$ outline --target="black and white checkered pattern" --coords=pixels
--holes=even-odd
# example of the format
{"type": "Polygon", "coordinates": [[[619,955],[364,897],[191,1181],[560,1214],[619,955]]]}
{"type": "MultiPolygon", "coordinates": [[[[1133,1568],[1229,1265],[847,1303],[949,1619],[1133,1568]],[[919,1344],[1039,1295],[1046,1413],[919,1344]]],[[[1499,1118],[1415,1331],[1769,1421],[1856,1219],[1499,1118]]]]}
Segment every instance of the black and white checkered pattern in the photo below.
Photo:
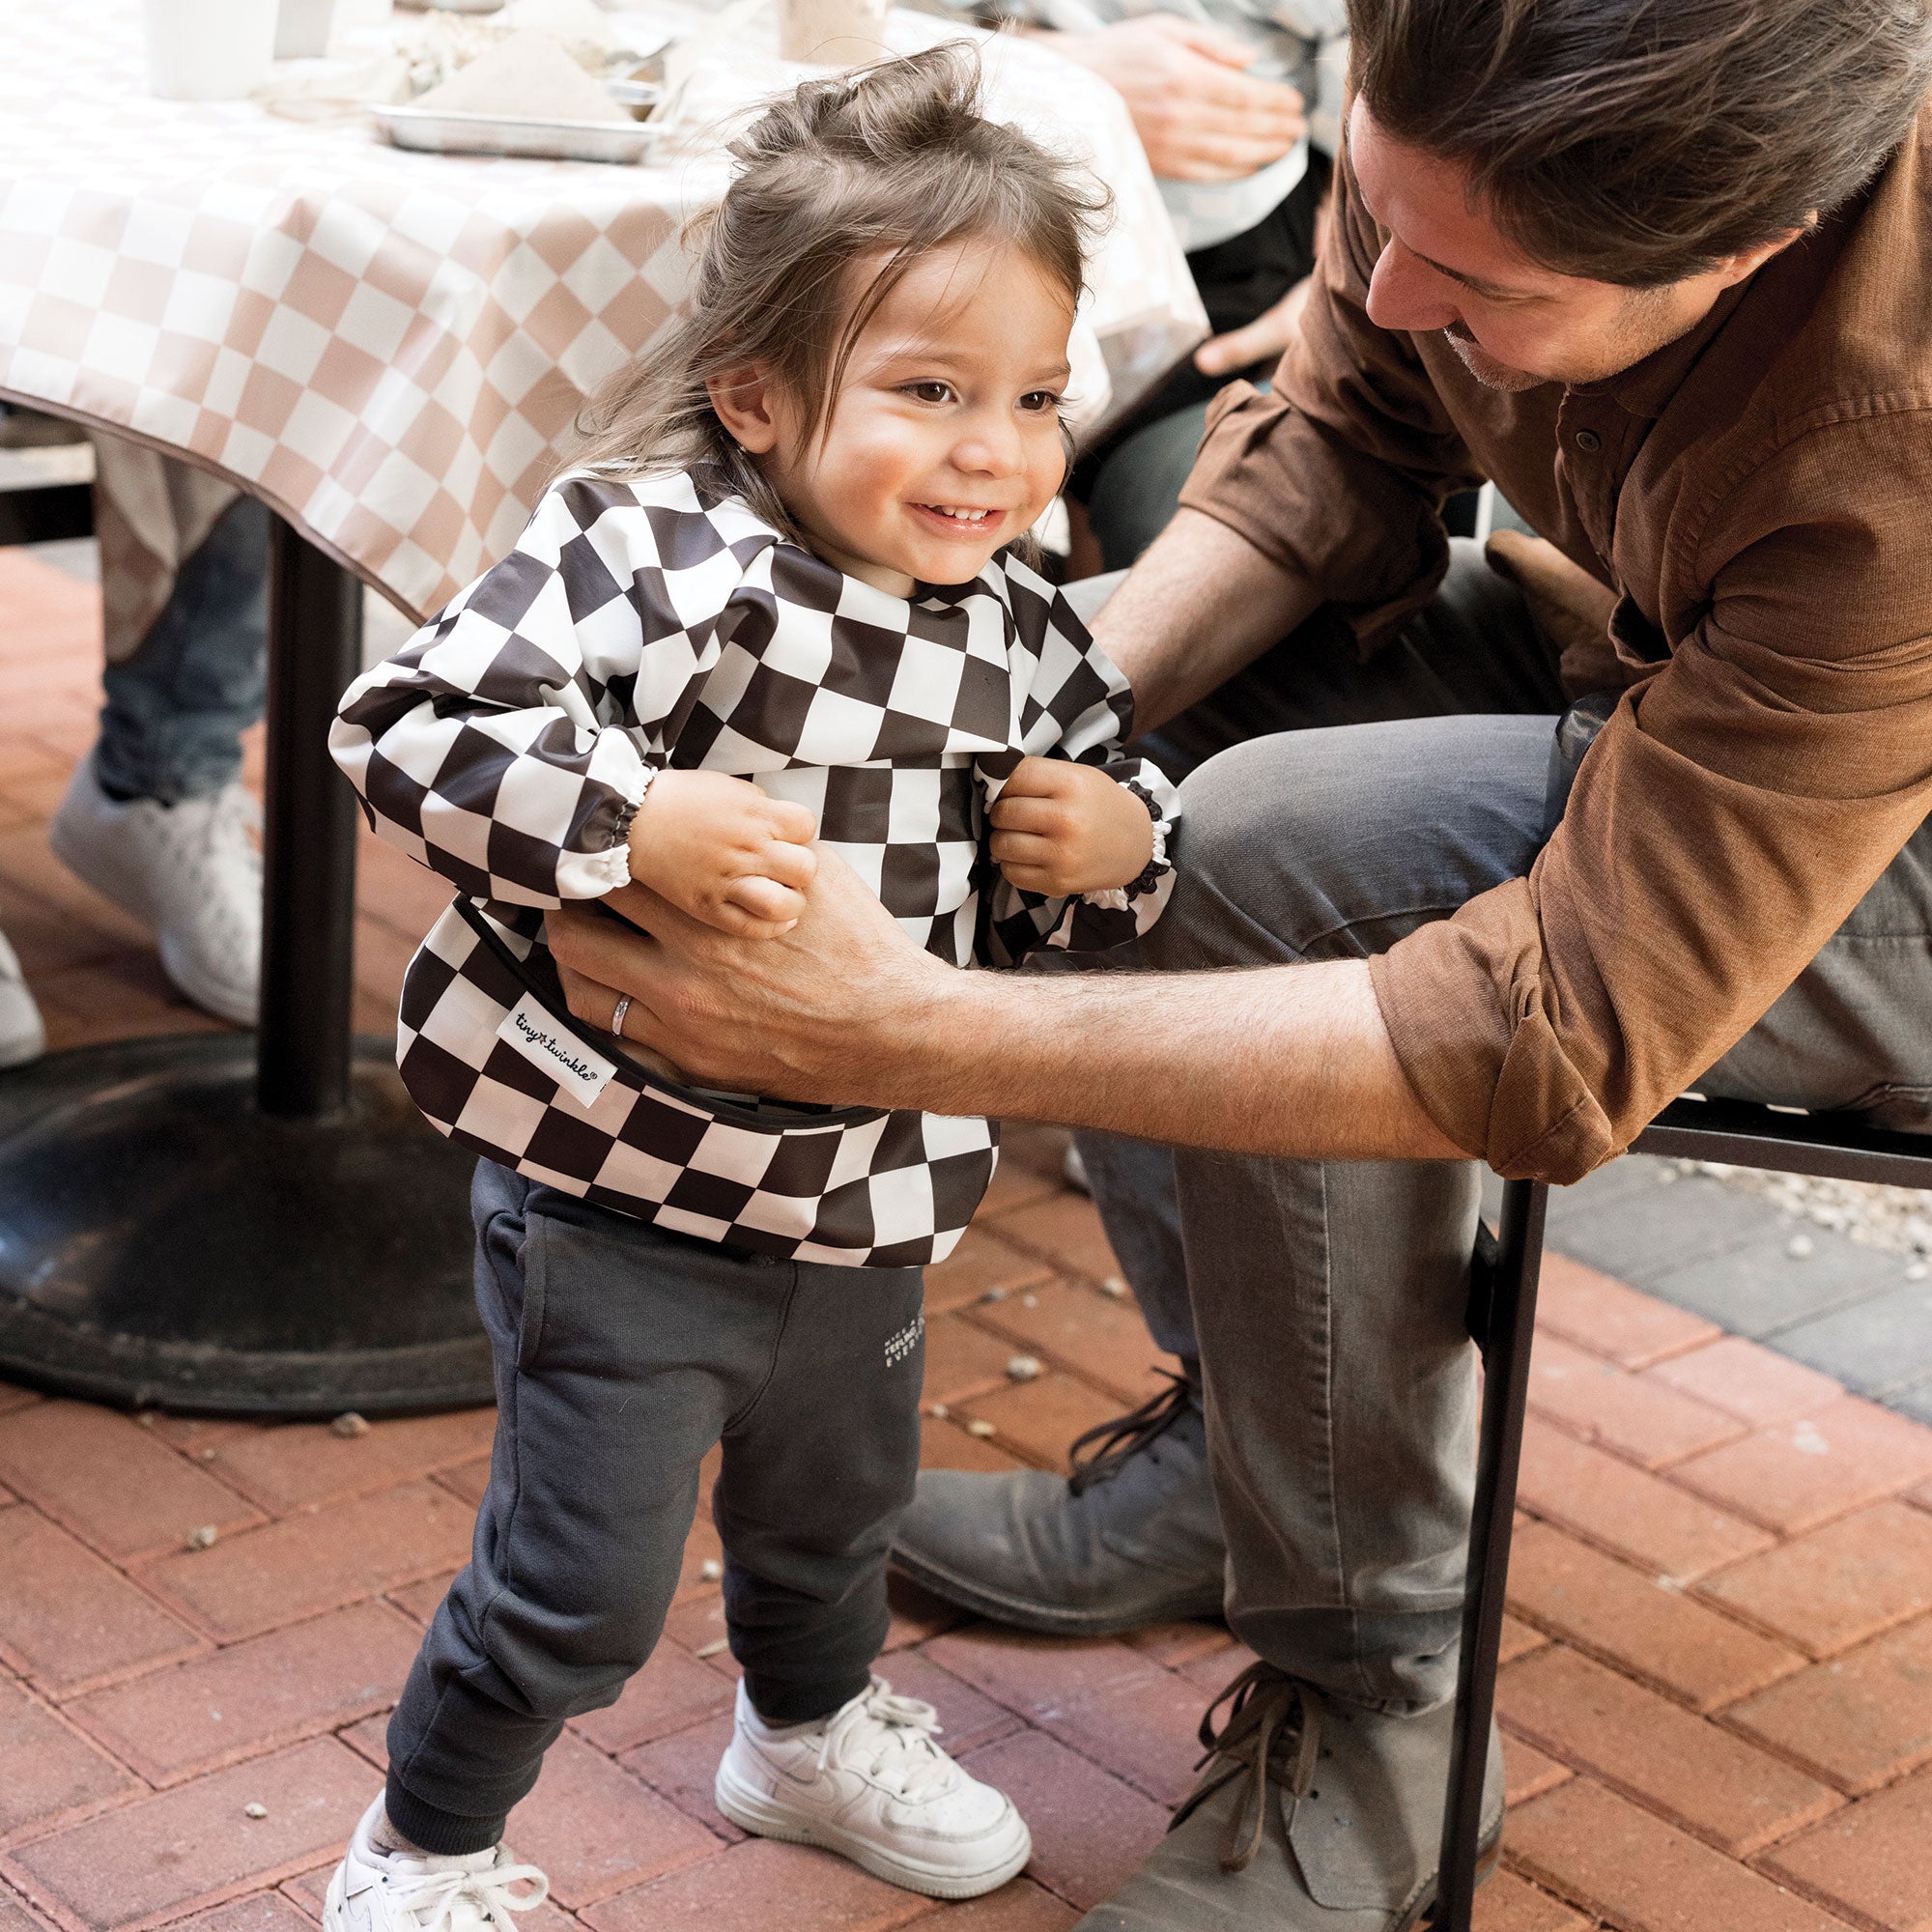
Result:
{"type": "Polygon", "coordinates": [[[455,884],[466,898],[441,919],[410,970],[398,1056],[410,1091],[436,1125],[535,1179],[685,1232],[813,1261],[900,1265],[949,1253],[991,1177],[997,1137],[990,1122],[911,1114],[743,1106],[659,1082],[567,1015],[533,910],[603,895],[628,879],[628,827],[654,773],[670,766],[729,772],[814,810],[821,838],[858,870],[909,933],[952,964],[1009,965],[1041,945],[1098,950],[1127,939],[1157,918],[1172,881],[1164,855],[1174,791],[1154,767],[1118,754],[1131,719],[1126,685],[1052,586],[1003,554],[972,582],[902,600],[842,574],[684,473],[626,481],[580,472],[552,487],[515,550],[388,661],[351,686],[330,742],[380,833],[455,884]],[[1156,822],[1156,863],[1130,887],[1067,902],[1014,890],[985,857],[986,808],[1027,754],[1072,757],[1104,768],[1145,800],[1156,822]],[[599,1092],[545,1072],[531,1032],[550,1033],[551,1049],[612,1070],[599,1092]],[[511,1012],[532,997],[522,1032],[503,1037],[511,1012]]]}

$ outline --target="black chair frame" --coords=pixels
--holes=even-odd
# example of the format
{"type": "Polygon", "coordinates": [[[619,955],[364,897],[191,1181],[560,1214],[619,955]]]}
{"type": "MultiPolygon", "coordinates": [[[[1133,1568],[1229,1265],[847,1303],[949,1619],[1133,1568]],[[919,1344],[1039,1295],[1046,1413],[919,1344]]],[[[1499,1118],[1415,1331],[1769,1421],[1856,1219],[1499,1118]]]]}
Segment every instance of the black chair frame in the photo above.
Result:
{"type": "MultiPolygon", "coordinates": [[[[1488,1739],[1493,1707],[1548,1197],[1545,1183],[1507,1181],[1497,1231],[1480,1230],[1472,1269],[1469,1326],[1485,1365],[1475,1499],[1469,1544],[1450,1774],[1436,1907],[1430,1922],[1440,1932],[1471,1932],[1488,1739]]],[[[1839,1179],[1932,1189],[1932,1138],[1875,1129],[1858,1115],[1804,1113],[1689,1095],[1666,1108],[1634,1144],[1634,1151],[1839,1179]]]]}

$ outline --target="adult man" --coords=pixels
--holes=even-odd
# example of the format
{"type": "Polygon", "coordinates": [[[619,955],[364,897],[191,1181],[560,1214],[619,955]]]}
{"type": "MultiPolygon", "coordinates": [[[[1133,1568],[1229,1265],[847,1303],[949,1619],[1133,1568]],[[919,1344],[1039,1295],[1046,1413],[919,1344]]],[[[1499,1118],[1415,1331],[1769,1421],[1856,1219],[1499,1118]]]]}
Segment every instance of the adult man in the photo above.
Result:
{"type": "Polygon", "coordinates": [[[953,974],[917,953],[830,854],[798,928],[762,948],[723,941],[637,893],[629,909],[650,937],[567,912],[551,923],[581,1013],[607,1021],[623,987],[629,1033],[706,1080],[828,1098],[1051,1118],[1179,1143],[1179,1242],[1200,1339],[1232,1624],[1262,1656],[1201,1792],[1141,1871],[1083,1923],[1119,1932],[1410,1931],[1433,1893],[1470,1470],[1470,1359],[1460,1321],[1480,1157],[1503,1172],[1569,1181],[1614,1153],[1684,1085],[1802,1105],[1868,1105],[1897,1126],[1932,1122],[1932,571],[1921,533],[1932,472],[1932,323],[1925,304],[1932,24],[1920,0],[1359,0],[1351,10],[1356,83],[1334,213],[1303,334],[1267,396],[1238,398],[1212,428],[1178,519],[1102,612],[1098,627],[1151,721],[1190,751],[1291,724],[1217,756],[1184,786],[1179,883],[1149,959],[1179,974],[1039,979],[953,974]],[[1561,662],[1467,554],[1449,561],[1437,512],[1446,494],[1484,474],[1616,603],[1605,633],[1561,662]],[[1567,694],[1622,686],[1556,825],[1549,727],[1567,694]]]}

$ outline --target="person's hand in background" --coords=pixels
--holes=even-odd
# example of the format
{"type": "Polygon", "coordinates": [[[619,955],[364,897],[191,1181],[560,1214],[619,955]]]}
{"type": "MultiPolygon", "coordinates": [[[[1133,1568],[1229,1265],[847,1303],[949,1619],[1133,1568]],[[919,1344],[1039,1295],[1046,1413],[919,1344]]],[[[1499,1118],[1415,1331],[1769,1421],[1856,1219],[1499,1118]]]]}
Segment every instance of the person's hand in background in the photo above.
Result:
{"type": "Polygon", "coordinates": [[[1239,38],[1209,25],[1154,13],[1084,33],[1039,32],[1058,53],[1106,79],[1124,99],[1154,175],[1179,182],[1223,182],[1251,175],[1288,153],[1307,130],[1301,95],[1285,82],[1256,78],[1243,71],[1256,50],[1239,38]]]}
{"type": "Polygon", "coordinates": [[[1210,338],[1197,349],[1193,358],[1195,367],[1207,376],[1230,375],[1263,361],[1274,363],[1296,337],[1311,290],[1311,279],[1305,277],[1293,285],[1284,297],[1245,326],[1210,338]]]}

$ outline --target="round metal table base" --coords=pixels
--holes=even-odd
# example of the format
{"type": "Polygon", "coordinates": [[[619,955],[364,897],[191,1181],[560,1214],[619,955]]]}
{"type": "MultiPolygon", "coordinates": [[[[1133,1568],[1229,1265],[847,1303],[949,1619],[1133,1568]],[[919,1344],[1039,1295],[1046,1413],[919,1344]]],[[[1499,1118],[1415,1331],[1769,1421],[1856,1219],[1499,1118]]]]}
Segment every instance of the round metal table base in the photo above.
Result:
{"type": "Polygon", "coordinates": [[[0,1076],[0,1378],[119,1405],[283,1416],[393,1413],[488,1403],[493,1397],[490,1353],[472,1303],[468,1186],[476,1156],[433,1133],[402,1092],[387,1040],[357,1040],[353,1058],[350,1106],[332,1119],[286,1121],[262,1114],[255,1104],[255,1040],[247,1035],[200,1036],[132,1041],[63,1053],[0,1076]]]}

